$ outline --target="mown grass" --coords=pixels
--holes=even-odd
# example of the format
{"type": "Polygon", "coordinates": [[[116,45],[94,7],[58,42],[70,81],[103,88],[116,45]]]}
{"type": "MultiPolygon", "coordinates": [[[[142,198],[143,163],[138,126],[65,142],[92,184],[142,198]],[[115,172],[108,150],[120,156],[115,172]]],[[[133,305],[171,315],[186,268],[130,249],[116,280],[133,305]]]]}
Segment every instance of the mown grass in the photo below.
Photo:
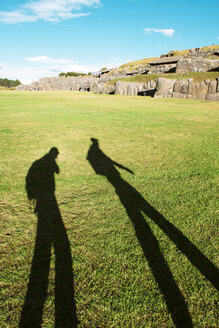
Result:
{"type": "Polygon", "coordinates": [[[0,86],[0,90],[15,90],[16,88],[17,87],[13,87],[7,88],[9,87],[0,86]]]}
{"type": "MultiPolygon", "coordinates": [[[[112,185],[105,177],[96,174],[86,159],[91,137],[99,139],[100,148],[108,157],[132,170],[134,175],[120,169],[121,177],[133,188],[171,224],[177,228],[210,261],[216,265],[218,252],[217,226],[218,150],[218,103],[187,100],[157,99],[143,97],[99,95],[68,92],[32,92],[0,91],[0,132],[1,136],[0,179],[0,198],[1,234],[0,247],[1,257],[0,270],[1,274],[0,327],[5,328],[17,328],[28,285],[28,281],[35,244],[37,218],[28,204],[25,189],[25,177],[32,163],[46,153],[52,146],[56,146],[60,152],[57,162],[60,168],[60,173],[56,178],[56,197],[70,242],[73,262],[75,299],[79,327],[174,327],[170,312],[147,260],[143,253],[144,245],[138,242],[134,226],[112,185]]],[[[216,328],[218,323],[217,306],[218,294],[214,287],[180,249],[155,222],[144,214],[145,223],[149,225],[159,244],[160,249],[178,287],[182,294],[193,322],[193,327],[216,328]]],[[[54,301],[55,255],[52,250],[48,291],[43,314],[43,327],[50,328],[54,327],[54,301]]],[[[156,272],[161,278],[163,272],[156,272]]],[[[145,241],[146,245],[150,245],[150,241],[145,241]]]]}
{"type": "Polygon", "coordinates": [[[112,80],[107,83],[111,85],[118,81],[127,82],[133,82],[146,83],[150,81],[156,81],[159,77],[163,77],[169,79],[188,79],[192,78],[193,79],[195,83],[199,83],[207,79],[214,80],[219,77],[219,72],[199,72],[197,73],[194,72],[190,73],[173,73],[167,74],[169,73],[163,74],[146,74],[138,75],[130,77],[122,78],[117,78],[112,80]]]}

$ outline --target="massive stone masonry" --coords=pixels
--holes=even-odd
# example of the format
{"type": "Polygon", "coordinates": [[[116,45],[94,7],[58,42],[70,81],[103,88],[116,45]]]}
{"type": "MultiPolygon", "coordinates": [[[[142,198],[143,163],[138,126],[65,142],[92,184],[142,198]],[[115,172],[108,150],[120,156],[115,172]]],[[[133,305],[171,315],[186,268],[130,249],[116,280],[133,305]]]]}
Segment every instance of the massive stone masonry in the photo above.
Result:
{"type": "Polygon", "coordinates": [[[171,97],[176,98],[193,99],[206,100],[215,101],[219,101],[219,78],[213,81],[207,80],[200,83],[194,83],[194,79],[184,79],[178,80],[161,78],[161,77],[157,79],[156,86],[156,91],[154,97],[171,97]]]}
{"type": "Polygon", "coordinates": [[[195,83],[193,79],[183,79],[179,80],[175,79],[168,79],[160,77],[155,81],[157,82],[151,81],[145,84],[143,83],[132,83],[122,82],[118,81],[115,85],[115,94],[128,95],[138,95],[160,97],[168,97],[190,99],[208,100],[215,101],[219,101],[219,78],[213,81],[207,80],[200,83],[195,83]]]}
{"type": "Polygon", "coordinates": [[[171,52],[166,56],[151,62],[144,66],[140,66],[136,67],[130,71],[130,69],[115,69],[101,73],[95,76],[90,76],[66,77],[68,78],[58,77],[44,78],[29,85],[18,85],[17,90],[61,90],[84,91],[111,94],[136,95],[148,95],[156,97],[170,97],[219,101],[219,78],[213,81],[207,80],[200,83],[194,83],[193,79],[188,79],[178,80],[174,79],[158,78],[156,82],[152,80],[147,83],[125,82],[119,81],[113,84],[106,83],[114,79],[121,79],[130,75],[147,74],[161,74],[173,72],[181,73],[196,72],[219,71],[219,59],[205,59],[209,56],[216,56],[213,58],[219,58],[219,50],[200,50],[200,47],[195,49],[190,49],[188,56],[171,56],[171,52]]]}

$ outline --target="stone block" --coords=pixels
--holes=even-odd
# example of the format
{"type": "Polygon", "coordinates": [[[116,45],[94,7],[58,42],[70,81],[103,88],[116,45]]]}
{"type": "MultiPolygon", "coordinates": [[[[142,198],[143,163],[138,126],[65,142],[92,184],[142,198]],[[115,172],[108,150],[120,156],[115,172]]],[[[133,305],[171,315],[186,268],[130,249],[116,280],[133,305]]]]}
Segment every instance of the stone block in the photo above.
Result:
{"type": "Polygon", "coordinates": [[[173,90],[173,92],[175,92],[179,93],[181,88],[181,81],[179,80],[177,80],[174,85],[173,90]]]}
{"type": "Polygon", "coordinates": [[[219,101],[219,94],[217,93],[212,94],[208,93],[206,96],[206,100],[213,101],[219,101]]]}
{"type": "Polygon", "coordinates": [[[184,94],[177,92],[173,92],[173,98],[177,98],[184,99],[186,98],[186,94],[184,94]]]}
{"type": "Polygon", "coordinates": [[[128,85],[127,92],[128,95],[134,95],[134,89],[132,85],[128,85]]]}
{"type": "Polygon", "coordinates": [[[217,81],[216,80],[214,81],[210,81],[209,85],[208,92],[209,93],[213,94],[216,93],[217,87],[217,81]]]}
{"type": "Polygon", "coordinates": [[[176,81],[175,79],[168,79],[161,77],[160,76],[157,80],[156,87],[156,91],[159,93],[163,93],[169,91],[173,92],[173,87],[176,81]]]}
{"type": "Polygon", "coordinates": [[[194,99],[201,100],[205,100],[206,98],[206,94],[197,94],[194,99]]]}
{"type": "Polygon", "coordinates": [[[197,93],[196,84],[192,82],[189,82],[188,87],[188,94],[196,95],[197,93]]]}
{"type": "Polygon", "coordinates": [[[180,91],[180,93],[187,94],[188,92],[188,85],[189,84],[186,83],[182,84],[180,91]]]}
{"type": "Polygon", "coordinates": [[[201,93],[201,87],[200,83],[196,83],[196,93],[197,95],[201,93]]]}
{"type": "Polygon", "coordinates": [[[163,93],[159,93],[157,92],[154,94],[154,98],[163,98],[163,93]]]}
{"type": "Polygon", "coordinates": [[[207,85],[205,81],[202,81],[200,84],[200,93],[203,94],[207,94],[208,90],[208,83],[207,85]]]}
{"type": "Polygon", "coordinates": [[[173,92],[172,91],[168,91],[164,93],[163,96],[164,97],[172,98],[173,96],[173,92]]]}
{"type": "Polygon", "coordinates": [[[152,80],[150,82],[150,88],[152,89],[156,87],[156,82],[152,80]]]}
{"type": "Polygon", "coordinates": [[[209,86],[210,80],[211,79],[207,79],[204,81],[207,86],[209,86]]]}
{"type": "Polygon", "coordinates": [[[200,95],[188,94],[186,98],[189,99],[204,100],[205,100],[206,95],[202,94],[204,95],[200,95]]]}

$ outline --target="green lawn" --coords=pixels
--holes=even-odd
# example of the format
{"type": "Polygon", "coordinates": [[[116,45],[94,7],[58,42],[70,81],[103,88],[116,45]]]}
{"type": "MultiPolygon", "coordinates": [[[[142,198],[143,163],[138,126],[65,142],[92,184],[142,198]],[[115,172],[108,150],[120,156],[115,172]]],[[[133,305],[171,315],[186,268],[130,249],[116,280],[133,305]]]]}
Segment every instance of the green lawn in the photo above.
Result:
{"type": "Polygon", "coordinates": [[[0,250],[0,328],[9,328],[54,328],[74,327],[83,328],[184,327],[217,328],[218,270],[217,208],[218,178],[218,116],[219,104],[215,102],[176,99],[123,96],[97,95],[88,93],[64,92],[32,92],[0,91],[0,250]],[[32,163],[49,152],[51,147],[57,147],[59,151],[57,161],[60,171],[56,176],[56,193],[43,205],[44,186],[38,201],[38,212],[34,214],[34,205],[28,202],[25,187],[25,178],[32,163]],[[53,241],[51,256],[47,248],[49,240],[53,241]],[[35,248],[37,221],[39,240],[35,248]],[[97,141],[91,142],[90,138],[99,139],[99,148],[97,141]],[[50,269],[48,278],[48,264],[50,269]]]}

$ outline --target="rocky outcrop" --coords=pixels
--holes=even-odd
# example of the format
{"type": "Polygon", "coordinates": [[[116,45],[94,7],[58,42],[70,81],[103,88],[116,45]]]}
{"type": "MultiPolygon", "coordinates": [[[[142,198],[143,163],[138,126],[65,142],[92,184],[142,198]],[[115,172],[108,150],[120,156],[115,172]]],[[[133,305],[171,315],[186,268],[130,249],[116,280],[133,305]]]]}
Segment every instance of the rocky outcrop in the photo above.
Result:
{"type": "Polygon", "coordinates": [[[219,60],[212,60],[198,57],[196,58],[182,58],[177,62],[176,67],[176,73],[180,73],[197,72],[205,72],[215,70],[218,68],[218,72],[219,70],[219,60]]]}
{"type": "Polygon", "coordinates": [[[189,49],[188,57],[202,57],[204,58],[214,55],[219,57],[219,47],[215,49],[213,48],[214,49],[197,48],[189,49]]]}
{"type": "Polygon", "coordinates": [[[160,59],[161,58],[163,58],[167,57],[167,58],[176,56],[177,53],[181,53],[184,57],[199,57],[206,58],[210,56],[211,57],[219,57],[219,47],[217,44],[216,46],[210,47],[194,48],[182,51],[172,50],[166,54],[161,55],[160,59]]]}
{"type": "MultiPolygon", "coordinates": [[[[101,79],[90,76],[84,77],[79,77],[69,77],[65,78],[59,77],[43,78],[29,85],[20,85],[16,88],[19,90],[62,90],[83,91],[89,91],[96,92],[99,87],[100,89],[100,85],[104,85],[105,81],[101,79]]],[[[108,81],[108,78],[104,80],[108,81]]]]}
{"type": "Polygon", "coordinates": [[[105,74],[101,76],[91,76],[65,77],[57,77],[43,78],[28,85],[24,85],[22,84],[17,87],[17,90],[64,90],[81,91],[85,91],[98,92],[103,89],[110,90],[111,88],[105,84],[115,78],[123,78],[128,76],[124,71],[121,71],[116,73],[111,73],[105,74]]]}
{"type": "Polygon", "coordinates": [[[176,98],[193,99],[208,100],[215,101],[219,101],[219,78],[213,81],[207,80],[200,83],[195,83],[193,79],[189,79],[173,80],[162,78],[158,78],[156,85],[156,91],[154,97],[171,97],[176,98]]]}
{"type": "Polygon", "coordinates": [[[17,89],[20,90],[61,90],[84,91],[89,91],[101,94],[108,94],[129,95],[133,96],[138,95],[160,97],[168,97],[190,99],[197,99],[204,100],[219,101],[219,78],[213,81],[207,80],[200,83],[195,83],[193,79],[167,79],[163,77],[159,77],[156,82],[152,80],[146,83],[128,82],[124,82],[118,81],[113,84],[103,82],[101,79],[93,77],[86,77],[58,78],[45,78],[33,83],[29,86],[20,85],[17,89]]]}

